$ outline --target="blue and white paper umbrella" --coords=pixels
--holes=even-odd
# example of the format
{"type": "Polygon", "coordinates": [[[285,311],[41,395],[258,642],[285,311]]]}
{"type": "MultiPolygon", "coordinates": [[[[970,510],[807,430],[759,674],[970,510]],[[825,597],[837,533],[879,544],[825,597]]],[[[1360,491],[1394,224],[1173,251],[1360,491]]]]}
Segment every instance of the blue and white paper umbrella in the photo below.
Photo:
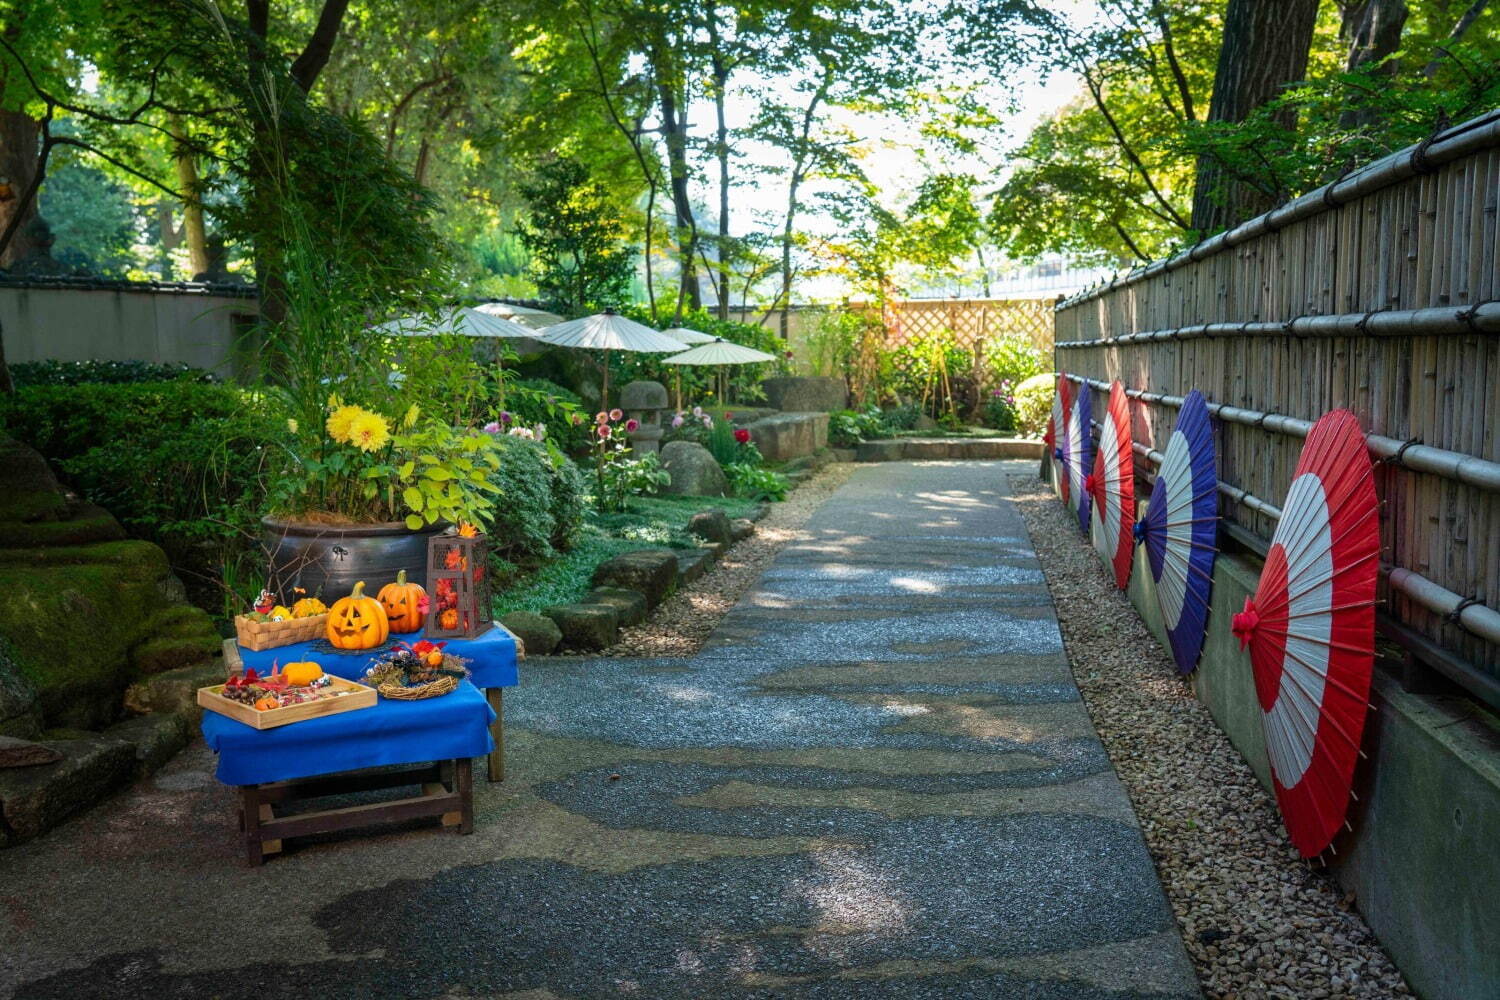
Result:
{"type": "Polygon", "coordinates": [[[1091,420],[1091,390],[1085,382],[1077,388],[1066,430],[1065,463],[1068,482],[1067,500],[1075,510],[1081,530],[1087,535],[1090,528],[1091,499],[1085,484],[1086,478],[1091,474],[1094,462],[1091,420]]]}
{"type": "Polygon", "coordinates": [[[1136,525],[1136,535],[1145,545],[1157,597],[1178,671],[1185,676],[1196,667],[1202,650],[1212,584],[1218,521],[1216,464],[1211,424],[1205,400],[1196,389],[1187,395],[1166,448],[1145,517],[1136,525]]]}

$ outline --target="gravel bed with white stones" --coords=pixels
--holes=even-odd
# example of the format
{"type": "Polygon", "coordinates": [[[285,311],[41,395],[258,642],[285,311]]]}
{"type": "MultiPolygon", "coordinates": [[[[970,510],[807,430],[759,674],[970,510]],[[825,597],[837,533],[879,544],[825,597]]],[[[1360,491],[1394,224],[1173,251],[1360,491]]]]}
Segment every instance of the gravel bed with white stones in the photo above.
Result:
{"type": "Polygon", "coordinates": [[[710,571],[665,600],[647,620],[638,626],[621,629],[619,642],[602,653],[607,656],[640,657],[688,656],[696,653],[724,616],[756,581],[785,544],[809,537],[802,531],[813,514],[849,477],[856,467],[850,463],[836,463],[825,466],[791,492],[785,501],[772,504],[769,513],[757,523],[754,535],[729,548],[710,571]]]}
{"type": "Polygon", "coordinates": [[[1413,994],[1348,897],[1322,866],[1304,862],[1289,843],[1274,800],[1186,684],[1177,678],[1169,655],[1157,642],[1079,531],[1075,517],[1033,476],[1013,476],[1016,501],[1048,581],[1068,656],[1095,727],[1129,794],[1206,997],[1242,1000],[1406,997],[1413,994]]]}

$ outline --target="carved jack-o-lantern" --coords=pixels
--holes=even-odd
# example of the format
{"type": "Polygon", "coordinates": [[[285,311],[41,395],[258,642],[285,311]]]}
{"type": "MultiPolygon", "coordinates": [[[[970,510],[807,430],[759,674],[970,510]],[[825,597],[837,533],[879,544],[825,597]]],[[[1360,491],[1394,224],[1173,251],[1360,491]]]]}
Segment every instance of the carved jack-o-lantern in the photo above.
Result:
{"type": "Polygon", "coordinates": [[[396,582],[385,585],[377,595],[386,613],[391,631],[403,633],[422,629],[425,617],[422,604],[426,594],[421,585],[407,582],[406,570],[400,570],[396,582]]]}
{"type": "Polygon", "coordinates": [[[360,581],[354,587],[350,595],[335,602],[330,610],[327,625],[327,639],[336,648],[357,650],[373,648],[386,641],[389,633],[389,623],[385,610],[379,601],[363,594],[364,582],[360,581]]]}

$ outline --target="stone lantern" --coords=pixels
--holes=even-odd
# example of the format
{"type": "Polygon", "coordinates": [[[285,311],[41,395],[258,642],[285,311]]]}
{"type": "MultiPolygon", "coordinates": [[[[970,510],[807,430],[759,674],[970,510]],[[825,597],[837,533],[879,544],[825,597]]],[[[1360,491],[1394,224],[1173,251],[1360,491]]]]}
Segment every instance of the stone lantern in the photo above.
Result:
{"type": "Polygon", "coordinates": [[[625,385],[620,396],[620,406],[628,416],[638,421],[638,429],[629,434],[632,449],[638,454],[658,453],[663,432],[660,415],[669,407],[667,389],[659,382],[639,380],[625,385]]]}

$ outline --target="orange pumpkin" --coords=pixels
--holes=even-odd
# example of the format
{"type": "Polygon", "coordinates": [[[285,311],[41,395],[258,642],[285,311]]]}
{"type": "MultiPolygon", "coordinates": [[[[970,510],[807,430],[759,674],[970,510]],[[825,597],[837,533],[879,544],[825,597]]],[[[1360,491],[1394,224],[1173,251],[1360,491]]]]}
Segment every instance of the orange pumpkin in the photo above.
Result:
{"type": "Polygon", "coordinates": [[[384,608],[379,601],[364,594],[364,581],[356,583],[350,595],[335,602],[330,610],[326,630],[328,640],[335,648],[356,650],[373,648],[386,641],[389,633],[389,622],[384,608]]]}
{"type": "Polygon", "coordinates": [[[430,650],[425,657],[425,661],[427,665],[434,668],[443,666],[444,655],[441,650],[430,650]]]}
{"type": "Polygon", "coordinates": [[[457,610],[451,608],[442,612],[440,619],[440,626],[444,629],[455,629],[459,627],[459,615],[457,610]]]}
{"type": "Polygon", "coordinates": [[[302,661],[289,663],[281,669],[281,676],[285,683],[291,686],[306,686],[324,675],[324,671],[316,661],[302,661]]]}
{"type": "Polygon", "coordinates": [[[421,599],[426,596],[423,588],[415,583],[407,583],[406,570],[400,570],[396,582],[385,585],[377,596],[387,614],[390,631],[403,633],[417,631],[423,627],[425,616],[420,608],[421,599]]]}
{"type": "Polygon", "coordinates": [[[257,711],[264,711],[279,708],[279,702],[273,697],[263,697],[255,702],[254,707],[257,711]]]}

